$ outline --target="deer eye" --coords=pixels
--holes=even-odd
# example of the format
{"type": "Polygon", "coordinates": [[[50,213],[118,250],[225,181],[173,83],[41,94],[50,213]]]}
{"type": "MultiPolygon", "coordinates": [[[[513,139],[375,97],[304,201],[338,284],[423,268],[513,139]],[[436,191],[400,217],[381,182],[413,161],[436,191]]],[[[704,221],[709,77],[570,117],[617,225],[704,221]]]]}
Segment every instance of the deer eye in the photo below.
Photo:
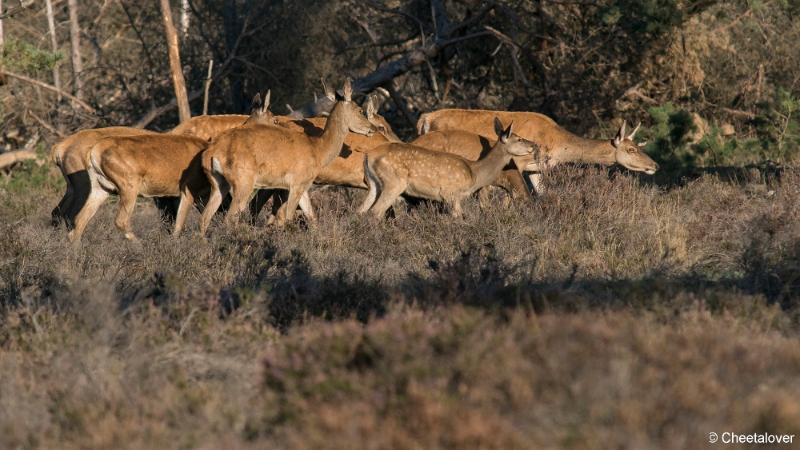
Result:
{"type": "Polygon", "coordinates": [[[629,147],[627,151],[632,154],[637,153],[638,151],[638,149],[634,147],[629,147]]]}

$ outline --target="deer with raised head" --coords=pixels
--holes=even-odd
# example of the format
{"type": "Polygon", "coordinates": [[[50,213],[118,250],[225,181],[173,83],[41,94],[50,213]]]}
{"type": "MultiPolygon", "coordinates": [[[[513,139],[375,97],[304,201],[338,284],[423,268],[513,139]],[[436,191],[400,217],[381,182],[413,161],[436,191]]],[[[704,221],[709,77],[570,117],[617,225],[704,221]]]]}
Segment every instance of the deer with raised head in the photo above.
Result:
{"type": "Polygon", "coordinates": [[[518,136],[513,133],[513,122],[504,130],[501,121],[495,118],[495,127],[498,138],[493,148],[478,161],[470,161],[456,155],[434,151],[407,144],[387,144],[376,149],[374,154],[368,155],[365,164],[365,171],[369,188],[369,193],[359,212],[363,213],[369,210],[378,218],[383,218],[387,209],[404,193],[411,196],[446,202],[450,207],[452,215],[459,217],[463,215],[461,200],[495,180],[506,165],[514,158],[533,154],[536,148],[535,144],[518,136]]]}
{"type": "MultiPolygon", "coordinates": [[[[629,135],[625,134],[626,125],[624,121],[615,138],[611,139],[589,139],[577,136],[561,127],[549,117],[540,113],[452,109],[444,109],[420,115],[417,125],[417,130],[420,135],[430,132],[456,129],[468,131],[485,136],[490,136],[493,118],[497,117],[503,121],[515,121],[518,135],[540,145],[541,149],[540,157],[526,167],[526,171],[539,172],[562,163],[588,163],[606,165],[619,164],[627,169],[652,175],[657,171],[658,165],[642,150],[643,144],[638,145],[633,141],[639,125],[629,135]]],[[[531,181],[536,191],[541,192],[541,173],[536,173],[531,176],[531,181]]]]}
{"type": "Polygon", "coordinates": [[[206,140],[210,140],[222,133],[226,131],[243,125],[247,123],[278,124],[279,118],[271,113],[268,108],[270,104],[271,96],[271,90],[267,90],[262,104],[259,93],[254,99],[250,115],[237,114],[207,115],[195,116],[177,126],[170,131],[171,134],[187,135],[197,137],[206,140]]]}
{"type": "MultiPolygon", "coordinates": [[[[314,182],[315,184],[351,187],[365,189],[367,188],[364,176],[364,157],[371,149],[383,144],[391,142],[400,142],[399,138],[395,135],[387,121],[376,112],[374,96],[370,96],[363,105],[367,119],[378,131],[372,135],[368,136],[350,132],[345,138],[341,152],[334,159],[331,163],[321,169],[314,182]]],[[[281,121],[281,126],[316,137],[321,136],[327,121],[326,117],[311,118],[287,121],[281,121]]],[[[251,213],[255,217],[269,198],[273,198],[273,217],[277,210],[286,200],[285,191],[273,190],[269,192],[260,191],[258,200],[251,203],[251,213]]],[[[302,197],[299,205],[305,217],[309,220],[314,221],[316,217],[307,192],[302,197]]],[[[334,96],[333,91],[329,91],[329,95],[334,96]]],[[[322,112],[324,117],[330,113],[322,112]]]]}
{"type": "Polygon", "coordinates": [[[283,225],[291,220],[301,198],[323,168],[332,162],[340,152],[348,131],[371,136],[376,128],[365,118],[362,108],[352,101],[352,88],[349,79],[343,86],[343,97],[333,108],[321,136],[314,137],[284,128],[269,126],[258,126],[236,129],[219,136],[202,155],[202,167],[211,185],[211,195],[201,220],[201,234],[205,233],[225,194],[231,191],[232,201],[226,220],[233,222],[245,208],[254,188],[270,188],[285,189],[289,191],[288,200],[277,212],[277,225],[283,225]]]}
{"type": "MultiPolygon", "coordinates": [[[[208,192],[209,186],[201,168],[199,156],[209,143],[206,139],[185,135],[149,133],[140,135],[108,136],[100,139],[91,147],[86,155],[86,164],[91,186],[89,197],[75,218],[75,228],[68,234],[71,241],[79,240],[87,224],[110,193],[117,193],[121,200],[115,224],[129,240],[135,240],[136,236],[131,229],[130,220],[138,196],[153,197],[179,197],[183,191],[192,192],[192,199],[197,199],[208,192]]],[[[240,127],[255,126],[266,123],[273,123],[274,119],[268,108],[269,95],[268,91],[264,105],[260,106],[260,95],[255,96],[252,115],[240,127]]],[[[178,210],[175,227],[180,230],[185,220],[188,204],[182,204],[178,210]]]]}

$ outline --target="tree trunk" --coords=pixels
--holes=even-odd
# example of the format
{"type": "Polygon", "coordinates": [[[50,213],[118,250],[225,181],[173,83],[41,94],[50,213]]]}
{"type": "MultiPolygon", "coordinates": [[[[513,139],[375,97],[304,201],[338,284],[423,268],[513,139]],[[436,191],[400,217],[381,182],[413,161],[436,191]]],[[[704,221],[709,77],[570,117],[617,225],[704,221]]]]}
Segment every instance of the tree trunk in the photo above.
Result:
{"type": "Polygon", "coordinates": [[[2,0],[0,0],[0,48],[2,48],[4,44],[4,40],[3,21],[2,17],[3,9],[3,5],[2,0]]]}
{"type": "MultiPolygon", "coordinates": [[[[52,0],[46,0],[46,13],[48,22],[48,26],[50,35],[51,47],[52,52],[55,53],[58,51],[58,46],[56,34],[54,15],[52,3],[52,0]]],[[[53,75],[54,85],[57,90],[61,92],[61,84],[59,71],[57,66],[54,65],[53,70],[53,75]]],[[[60,92],[57,95],[58,102],[62,101],[60,92]]]]}
{"type": "MultiPolygon", "coordinates": [[[[0,0],[0,51],[1,53],[4,46],[4,38],[3,21],[2,17],[3,11],[3,4],[2,0],[0,0]]],[[[0,77],[0,85],[4,85],[6,81],[3,73],[0,77]]],[[[0,70],[4,69],[1,62],[0,64],[0,70]]]]}
{"type": "Polygon", "coordinates": [[[190,25],[191,15],[189,0],[181,0],[181,35],[184,40],[188,37],[188,33],[190,25]]]}
{"type": "Polygon", "coordinates": [[[82,99],[83,95],[82,62],[80,44],[80,34],[81,30],[78,18],[78,7],[77,0],[68,0],[69,20],[70,24],[71,54],[73,70],[75,94],[77,98],[82,99]]]}
{"type": "Polygon", "coordinates": [[[168,48],[170,68],[179,112],[179,119],[181,123],[185,122],[191,118],[191,114],[186,87],[181,65],[178,37],[173,21],[171,9],[169,0],[160,0],[161,8],[168,48]]]}

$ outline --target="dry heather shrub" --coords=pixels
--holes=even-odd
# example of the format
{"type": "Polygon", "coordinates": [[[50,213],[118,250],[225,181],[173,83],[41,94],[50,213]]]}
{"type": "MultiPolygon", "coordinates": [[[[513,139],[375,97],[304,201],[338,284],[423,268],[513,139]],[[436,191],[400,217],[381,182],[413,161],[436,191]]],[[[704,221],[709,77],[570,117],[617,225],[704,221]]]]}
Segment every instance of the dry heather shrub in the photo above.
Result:
{"type": "Polygon", "coordinates": [[[364,326],[351,322],[306,324],[270,345],[264,364],[263,424],[253,424],[263,438],[289,442],[296,448],[588,448],[688,448],[702,446],[709,431],[734,429],[749,432],[799,433],[800,407],[790,394],[800,391],[798,380],[786,375],[800,369],[800,354],[794,340],[767,330],[753,330],[724,315],[716,318],[701,308],[664,323],[651,316],[624,313],[528,316],[516,313],[507,322],[456,306],[424,314],[417,310],[400,309],[364,326]]]}

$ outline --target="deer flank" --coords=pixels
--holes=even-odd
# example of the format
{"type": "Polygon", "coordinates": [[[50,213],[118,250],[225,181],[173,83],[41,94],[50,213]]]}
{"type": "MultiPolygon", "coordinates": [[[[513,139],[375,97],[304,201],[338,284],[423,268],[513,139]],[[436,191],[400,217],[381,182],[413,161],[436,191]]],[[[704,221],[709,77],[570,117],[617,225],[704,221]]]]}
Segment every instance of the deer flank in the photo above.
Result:
{"type": "Polygon", "coordinates": [[[280,226],[291,220],[301,198],[322,169],[333,161],[340,152],[348,131],[369,135],[375,131],[375,127],[364,117],[362,109],[351,100],[352,89],[349,80],[343,88],[344,100],[336,102],[321,136],[314,137],[284,128],[272,126],[255,126],[235,129],[216,138],[202,157],[202,167],[212,187],[211,195],[201,221],[201,233],[205,233],[216,210],[225,194],[231,190],[233,200],[226,220],[233,221],[243,211],[254,188],[274,188],[289,190],[288,202],[278,210],[277,221],[280,226]]]}
{"type": "Polygon", "coordinates": [[[461,200],[495,180],[503,169],[511,161],[512,157],[520,157],[533,154],[536,145],[512,133],[513,123],[504,130],[500,121],[495,119],[495,127],[498,138],[496,144],[479,161],[470,161],[453,154],[438,152],[407,144],[393,143],[378,147],[373,154],[366,156],[365,171],[370,190],[359,212],[363,213],[369,210],[377,217],[382,218],[387,210],[401,194],[433,200],[443,201],[449,204],[452,214],[458,217],[462,215],[461,200]]]}

